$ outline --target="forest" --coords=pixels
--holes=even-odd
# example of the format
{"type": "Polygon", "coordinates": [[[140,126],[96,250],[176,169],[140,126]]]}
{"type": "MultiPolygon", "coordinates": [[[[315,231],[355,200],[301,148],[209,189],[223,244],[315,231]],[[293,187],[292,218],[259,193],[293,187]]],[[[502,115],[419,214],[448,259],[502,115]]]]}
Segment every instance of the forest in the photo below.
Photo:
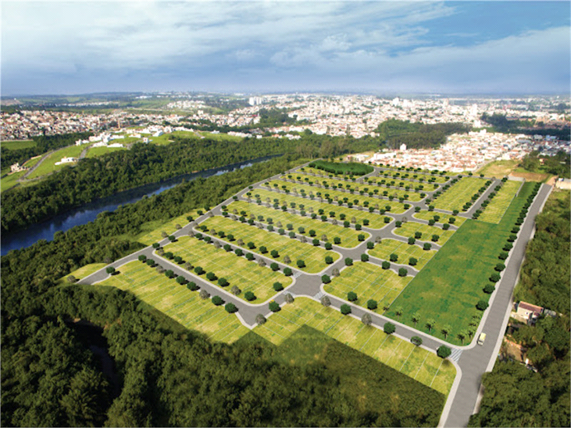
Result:
{"type": "Polygon", "coordinates": [[[193,172],[267,156],[288,153],[295,153],[308,158],[317,156],[325,149],[335,155],[353,151],[366,150],[375,144],[370,142],[348,139],[321,138],[313,136],[297,141],[285,139],[261,139],[247,138],[239,142],[207,139],[187,139],[173,136],[175,142],[162,146],[138,143],[129,150],[111,153],[100,157],[83,159],[74,167],[65,168],[61,171],[32,186],[14,188],[1,194],[3,210],[1,232],[7,234],[21,229],[88,202],[128,189],[193,172]]]}
{"type": "Polygon", "coordinates": [[[514,300],[523,300],[559,312],[558,318],[545,317],[539,320],[535,326],[521,326],[513,335],[515,340],[527,349],[527,355],[537,369],[537,374],[516,362],[498,362],[491,373],[485,373],[483,380],[485,390],[480,412],[472,416],[469,426],[570,426],[570,384],[571,380],[569,347],[570,273],[570,195],[567,190],[551,194],[542,213],[536,217],[537,231],[527,248],[520,281],[515,289],[514,300]]]}
{"type": "Polygon", "coordinates": [[[40,241],[26,249],[13,251],[1,259],[2,279],[2,406],[1,421],[3,426],[337,426],[436,426],[444,401],[443,395],[421,385],[340,344],[310,330],[288,342],[288,350],[277,348],[251,333],[233,345],[214,344],[198,333],[190,331],[121,290],[92,286],[59,286],[58,279],[85,264],[115,260],[142,247],[128,238],[141,231],[141,226],[148,221],[169,219],[203,206],[214,206],[249,184],[282,172],[304,161],[298,154],[291,154],[220,176],[186,182],[160,194],[100,215],[94,222],[56,234],[52,242],[40,241]],[[113,359],[120,390],[113,388],[112,380],[102,374],[99,362],[72,324],[77,318],[101,327],[109,355],[113,359]],[[300,353],[312,346],[311,358],[303,364],[291,364],[282,352],[300,353]],[[322,356],[318,361],[313,358],[313,351],[322,356]]]}
{"type": "Polygon", "coordinates": [[[425,124],[421,123],[414,123],[393,119],[380,123],[376,130],[379,134],[379,139],[391,149],[398,149],[401,144],[406,144],[408,149],[416,149],[437,148],[446,142],[446,136],[458,133],[465,133],[470,131],[470,127],[460,123],[425,124]]]}
{"type": "Polygon", "coordinates": [[[15,150],[5,149],[0,146],[1,169],[3,170],[10,167],[14,163],[18,162],[22,164],[32,157],[44,154],[50,151],[72,145],[79,139],[86,139],[93,134],[85,132],[86,133],[76,133],[48,136],[44,136],[32,137],[32,140],[36,142],[36,146],[32,147],[15,150]]]}
{"type": "Polygon", "coordinates": [[[519,120],[510,120],[505,115],[497,113],[490,115],[484,113],[480,119],[492,126],[491,132],[514,133],[521,133],[529,135],[540,135],[544,136],[549,135],[555,136],[559,139],[570,141],[571,137],[571,130],[569,127],[559,128],[546,127],[541,124],[535,124],[531,121],[519,120]]]}

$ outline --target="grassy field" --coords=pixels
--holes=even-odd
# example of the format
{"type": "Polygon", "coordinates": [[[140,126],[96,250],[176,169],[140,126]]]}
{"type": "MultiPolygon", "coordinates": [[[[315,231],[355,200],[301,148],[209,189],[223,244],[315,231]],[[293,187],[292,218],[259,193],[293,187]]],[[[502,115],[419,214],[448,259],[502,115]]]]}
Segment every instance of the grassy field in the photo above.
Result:
{"type": "Polygon", "coordinates": [[[204,131],[200,131],[198,132],[206,138],[207,138],[218,141],[228,141],[239,142],[243,140],[243,137],[233,136],[223,133],[219,133],[217,134],[204,131]]]}
{"type": "Polygon", "coordinates": [[[375,264],[359,261],[341,271],[340,276],[332,278],[332,282],[323,286],[325,291],[342,299],[347,300],[347,293],[352,291],[357,294],[358,300],[353,303],[366,308],[367,300],[372,299],[378,301],[378,312],[382,314],[384,305],[390,305],[412,279],[412,276],[401,277],[389,269],[385,270],[381,267],[375,264]]]}
{"type": "Polygon", "coordinates": [[[16,150],[28,148],[36,146],[36,142],[32,140],[26,140],[22,141],[4,141],[0,142],[1,149],[16,150]]]}
{"type": "Polygon", "coordinates": [[[498,256],[523,205],[534,184],[526,183],[519,196],[515,198],[498,225],[479,221],[467,220],[452,237],[449,241],[415,277],[395,301],[387,315],[403,323],[413,326],[411,315],[419,313],[420,321],[416,328],[440,338],[445,338],[441,328],[449,326],[449,333],[446,340],[454,344],[463,343],[457,336],[459,332],[475,331],[482,313],[475,306],[479,300],[487,301],[490,297],[483,292],[484,285],[490,284],[489,276],[494,272],[494,266],[500,262],[498,256]],[[435,320],[435,328],[429,331],[425,324],[430,319],[435,320]],[[396,308],[402,308],[402,316],[396,316],[396,308]],[[475,325],[470,325],[473,320],[475,325]]]}
{"type": "Polygon", "coordinates": [[[142,243],[146,245],[150,245],[163,239],[162,234],[164,231],[169,236],[177,230],[176,225],[183,227],[188,223],[187,217],[191,215],[194,219],[198,217],[197,210],[193,210],[193,211],[167,221],[168,222],[158,221],[147,222],[141,226],[142,232],[134,237],[128,237],[131,239],[142,243]]]}
{"type": "Polygon", "coordinates": [[[436,208],[451,211],[456,210],[460,211],[465,203],[471,201],[471,197],[487,182],[484,179],[472,177],[464,177],[453,185],[438,198],[434,202],[433,204],[436,208]]]}
{"type": "Polygon", "coordinates": [[[0,192],[3,192],[17,185],[18,183],[18,179],[23,176],[26,172],[27,171],[20,171],[22,172],[18,172],[7,175],[4,177],[0,179],[0,192]]]}
{"type": "Polygon", "coordinates": [[[364,234],[367,240],[370,236],[368,232],[358,231],[353,228],[346,228],[342,226],[337,226],[330,223],[319,220],[314,220],[309,217],[294,214],[286,213],[281,210],[277,210],[252,203],[239,201],[233,203],[228,206],[228,210],[232,213],[236,210],[239,214],[246,211],[246,218],[249,218],[250,214],[255,214],[256,220],[260,214],[264,217],[264,223],[267,223],[267,218],[273,219],[275,228],[278,229],[277,223],[280,222],[284,230],[288,233],[286,225],[291,223],[294,227],[293,231],[297,234],[300,226],[305,228],[305,236],[310,238],[308,231],[313,229],[316,233],[316,238],[320,240],[324,233],[330,242],[333,242],[333,237],[340,237],[342,242],[338,245],[345,248],[353,248],[362,243],[358,239],[358,234],[364,234]]]}
{"type": "Polygon", "coordinates": [[[456,231],[450,230],[446,231],[436,226],[432,226],[412,221],[408,221],[407,223],[403,223],[402,227],[393,229],[396,235],[402,236],[407,238],[415,236],[415,232],[419,232],[422,233],[421,238],[416,239],[422,241],[431,242],[432,235],[439,235],[439,239],[435,243],[441,246],[445,244],[456,231]]]}
{"type": "Polygon", "coordinates": [[[523,182],[509,180],[504,183],[502,187],[484,210],[478,220],[491,223],[499,223],[505,212],[521,186],[523,182]]]}
{"type": "Polygon", "coordinates": [[[395,254],[399,257],[396,263],[403,264],[408,264],[409,258],[413,257],[417,259],[418,261],[414,268],[418,270],[421,270],[435,254],[436,250],[425,251],[419,245],[410,245],[407,243],[391,239],[383,239],[380,243],[375,245],[374,249],[366,251],[370,256],[389,261],[391,254],[395,254]]]}
{"type": "Polygon", "coordinates": [[[348,316],[344,316],[331,307],[327,308],[309,298],[297,297],[294,303],[283,306],[281,310],[269,317],[266,323],[255,328],[254,332],[275,344],[280,345],[289,338],[302,326],[306,325],[324,333],[342,343],[347,345],[440,392],[447,395],[453,383],[456,373],[454,366],[449,361],[441,359],[431,352],[413,345],[394,336],[388,336],[381,330],[371,326],[365,326],[360,321],[348,316]]]}
{"type": "Polygon", "coordinates": [[[368,193],[376,190],[381,194],[386,190],[388,194],[396,197],[396,198],[408,196],[406,199],[410,201],[418,201],[421,199],[419,193],[415,193],[413,190],[409,191],[397,189],[380,189],[376,186],[371,187],[366,184],[349,182],[342,180],[315,177],[310,175],[300,174],[289,174],[281,177],[285,179],[290,175],[295,179],[303,181],[309,184],[319,183],[323,185],[336,186],[340,186],[344,188],[350,188],[362,190],[368,193]]]}
{"type": "Polygon", "coordinates": [[[505,160],[503,161],[495,161],[488,164],[484,166],[484,167],[477,171],[478,174],[484,174],[485,177],[494,177],[500,179],[508,175],[517,168],[519,164],[519,160],[505,160]]]}
{"type": "Polygon", "coordinates": [[[426,220],[428,221],[434,218],[434,216],[439,216],[440,218],[436,224],[441,223],[439,224],[444,224],[448,223],[450,218],[454,217],[455,219],[454,225],[458,227],[462,225],[466,220],[466,218],[458,216],[455,216],[438,212],[433,212],[426,210],[422,210],[419,212],[413,214],[413,217],[419,219],[426,220]]]}
{"type": "MultiPolygon", "coordinates": [[[[297,239],[293,239],[263,230],[261,230],[257,227],[235,221],[224,217],[216,216],[201,223],[201,225],[205,225],[209,230],[213,228],[218,232],[224,231],[226,235],[233,234],[236,240],[241,239],[246,243],[253,242],[256,247],[250,252],[261,254],[259,247],[266,246],[268,250],[266,256],[271,258],[270,251],[277,250],[280,254],[275,260],[283,263],[285,256],[290,258],[292,267],[297,267],[297,261],[302,259],[305,263],[305,267],[301,269],[308,273],[318,273],[328,266],[325,262],[325,256],[331,256],[335,262],[340,256],[339,254],[331,251],[327,251],[322,247],[316,247],[308,243],[302,243],[297,239]]],[[[236,241],[229,243],[236,246],[236,241]]],[[[251,251],[245,246],[245,250],[251,251]]]]}
{"type": "MultiPolygon", "coordinates": [[[[330,218],[330,212],[334,212],[338,221],[341,214],[345,214],[346,218],[350,219],[354,216],[359,224],[363,224],[363,220],[366,219],[370,221],[368,228],[375,229],[383,229],[388,223],[383,222],[386,216],[346,207],[339,206],[335,204],[330,204],[326,202],[319,202],[318,200],[299,197],[262,189],[256,189],[253,193],[254,196],[259,195],[262,201],[266,202],[268,198],[273,205],[274,199],[278,200],[281,206],[285,203],[289,204],[293,202],[297,205],[303,204],[306,209],[313,208],[315,213],[319,213],[319,209],[323,209],[325,214],[330,218]]],[[[392,222],[392,217],[387,217],[392,222]]]]}
{"type": "MultiPolygon", "coordinates": [[[[101,156],[110,153],[118,151],[126,150],[126,148],[116,147],[97,147],[93,148],[89,148],[89,149],[86,156],[88,158],[93,158],[101,156]]],[[[121,141],[123,140],[119,140],[117,141],[121,141]]]]}
{"type": "MultiPolygon", "coordinates": [[[[280,272],[274,272],[268,267],[261,267],[255,262],[249,261],[243,257],[239,257],[232,252],[226,252],[223,248],[217,249],[213,245],[197,239],[185,236],[164,247],[165,252],[171,252],[176,256],[181,256],[184,261],[203,268],[205,272],[214,272],[218,278],[225,278],[230,285],[223,288],[228,292],[233,286],[237,286],[243,291],[237,296],[246,301],[244,294],[249,291],[253,292],[258,298],[251,303],[261,303],[274,296],[276,292],[273,288],[274,282],[280,282],[285,288],[293,283],[292,277],[286,277],[280,272]]],[[[213,285],[222,288],[214,280],[213,285]]],[[[201,277],[206,280],[205,276],[201,277]]]]}
{"type": "Polygon", "coordinates": [[[32,168],[41,160],[42,156],[41,155],[30,159],[24,163],[24,167],[25,166],[31,169],[32,168]]]}
{"type": "MultiPolygon", "coordinates": [[[[307,166],[302,168],[301,168],[294,173],[308,173],[320,175],[324,177],[329,177],[329,176],[333,177],[344,178],[346,177],[348,181],[352,181],[353,180],[349,178],[350,176],[349,175],[337,174],[327,172],[323,170],[319,170],[319,169],[307,166]]],[[[355,180],[359,176],[354,176],[355,180]]]]}
{"type": "Polygon", "coordinates": [[[70,276],[74,276],[78,281],[96,272],[107,265],[106,263],[93,263],[84,266],[76,270],[61,278],[58,282],[64,284],[68,284],[66,280],[70,276]]]}
{"type": "Polygon", "coordinates": [[[404,186],[408,185],[415,186],[419,184],[428,185],[433,184],[428,181],[434,179],[433,183],[440,184],[447,182],[450,178],[449,176],[445,176],[425,174],[410,172],[398,175],[387,171],[385,172],[380,172],[378,176],[366,178],[368,179],[366,180],[380,183],[384,180],[387,182],[403,183],[404,186]]]}
{"type": "Polygon", "coordinates": [[[209,299],[203,300],[199,297],[199,293],[188,290],[186,286],[178,284],[175,280],[169,279],[164,275],[157,273],[155,269],[149,267],[141,262],[135,261],[122,266],[119,274],[115,275],[104,281],[96,284],[102,286],[112,286],[133,293],[136,297],[172,318],[187,328],[196,330],[206,335],[216,342],[232,343],[250,331],[241,324],[236,316],[225,311],[223,307],[216,307],[209,299]]]}
{"type": "Polygon", "coordinates": [[[55,163],[60,161],[64,157],[73,157],[78,158],[81,153],[85,147],[79,146],[69,146],[62,149],[56,151],[47,157],[35,171],[27,177],[31,179],[38,177],[57,171],[71,164],[55,165],[55,163]]]}
{"type": "Polygon", "coordinates": [[[269,182],[270,188],[277,188],[281,190],[283,186],[292,193],[294,189],[300,192],[303,188],[308,196],[310,192],[316,195],[319,191],[324,196],[328,193],[333,200],[337,196],[341,201],[345,198],[356,205],[364,206],[365,202],[369,202],[369,206],[375,207],[377,205],[382,208],[389,206],[391,212],[398,214],[405,211],[404,204],[396,201],[390,201],[387,199],[382,199],[365,196],[357,193],[351,194],[351,193],[330,189],[320,188],[312,186],[288,182],[280,180],[273,180],[269,182]],[[357,204],[355,204],[355,200],[358,200],[357,204]]]}

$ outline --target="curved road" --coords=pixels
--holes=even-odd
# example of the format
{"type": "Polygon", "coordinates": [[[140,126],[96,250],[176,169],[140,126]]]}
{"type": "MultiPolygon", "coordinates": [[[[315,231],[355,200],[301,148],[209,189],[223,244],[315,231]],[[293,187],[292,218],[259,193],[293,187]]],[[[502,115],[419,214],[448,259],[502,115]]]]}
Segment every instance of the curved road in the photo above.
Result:
{"type": "MultiPolygon", "coordinates": [[[[490,301],[490,306],[485,312],[472,344],[461,347],[455,346],[391,319],[358,306],[351,304],[352,316],[360,319],[364,313],[370,313],[374,326],[381,328],[389,321],[397,326],[396,335],[409,341],[412,336],[420,336],[423,341],[423,347],[433,352],[444,343],[453,350],[451,359],[457,370],[457,375],[442,414],[439,426],[465,426],[476,405],[483,373],[490,370],[496,358],[498,343],[503,337],[503,327],[506,313],[511,307],[511,297],[523,259],[526,246],[533,232],[535,217],[541,209],[550,191],[550,186],[543,185],[530,209],[506,264],[506,268],[490,301]],[[475,341],[481,331],[485,331],[488,337],[484,346],[476,346],[475,341]]],[[[378,237],[395,239],[406,242],[407,238],[393,234],[396,225],[394,221],[380,230],[363,227],[371,236],[355,248],[347,249],[336,245],[332,250],[341,254],[340,259],[317,274],[308,274],[290,266],[293,272],[293,283],[273,298],[280,304],[285,303],[285,295],[290,293],[294,296],[305,296],[318,300],[325,294],[321,280],[321,274],[332,276],[333,269],[343,269],[346,256],[359,261],[361,254],[367,252],[366,243],[378,237]]],[[[234,303],[239,309],[237,313],[241,322],[249,328],[255,327],[256,315],[272,316],[267,303],[252,304],[236,297],[226,290],[212,284],[204,279],[157,255],[151,246],[109,264],[117,269],[124,264],[137,260],[140,254],[152,258],[166,268],[173,270],[176,274],[194,282],[212,295],[220,295],[225,301],[234,303]]],[[[173,233],[177,238],[197,231],[196,227],[212,215],[222,215],[221,206],[230,204],[234,199],[230,198],[200,217],[173,233]]],[[[409,203],[412,208],[401,214],[387,213],[396,220],[401,220],[405,217],[411,221],[427,224],[429,222],[412,217],[416,206],[426,207],[426,203],[422,201],[409,203]]],[[[499,181],[491,178],[492,183],[489,187],[467,212],[458,215],[470,219],[499,181]]],[[[93,284],[109,278],[104,268],[82,279],[79,284],[93,284]]],[[[339,310],[341,305],[349,302],[328,294],[332,306],[339,310]]],[[[390,264],[395,272],[401,267],[406,268],[410,276],[416,275],[417,271],[411,266],[390,264]]],[[[268,189],[263,183],[281,176],[281,174],[252,185],[253,188],[268,189]]],[[[271,258],[255,254],[256,261],[262,259],[268,264],[276,261],[271,258]]],[[[213,241],[218,241],[223,245],[227,243],[234,249],[239,246],[212,236],[213,241]]],[[[246,192],[253,191],[248,188],[238,193],[238,199],[246,200],[246,192]]],[[[359,181],[383,169],[376,167],[374,172],[358,179],[359,181]]],[[[167,238],[159,242],[162,247],[171,242],[167,238]]],[[[423,191],[429,197],[441,187],[430,191],[423,191]]],[[[370,258],[370,263],[381,264],[380,259],[370,258]]],[[[279,263],[281,270],[288,265],[279,263]]],[[[434,249],[439,247],[432,242],[434,249]]],[[[434,211],[450,213],[442,210],[434,211]]]]}

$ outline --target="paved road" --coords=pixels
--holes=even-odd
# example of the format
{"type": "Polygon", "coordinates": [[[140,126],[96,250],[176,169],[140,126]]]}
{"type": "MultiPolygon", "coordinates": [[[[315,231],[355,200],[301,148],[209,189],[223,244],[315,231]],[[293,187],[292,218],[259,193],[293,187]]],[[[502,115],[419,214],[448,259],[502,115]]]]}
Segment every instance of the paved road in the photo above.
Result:
{"type": "Polygon", "coordinates": [[[44,154],[40,160],[30,169],[21,177],[17,180],[20,181],[25,181],[27,177],[41,165],[47,157],[53,153],[54,152],[53,150],[44,154]]]}
{"type": "MultiPolygon", "coordinates": [[[[396,335],[404,339],[410,339],[413,335],[423,338],[423,347],[433,352],[444,343],[454,351],[452,362],[456,365],[458,373],[441,418],[440,425],[451,426],[465,426],[475,406],[482,374],[486,371],[491,359],[495,359],[494,346],[503,337],[502,324],[522,261],[526,246],[534,226],[534,219],[543,203],[549,193],[549,186],[544,185],[531,208],[514,247],[506,263],[506,267],[496,291],[492,296],[490,307],[485,313],[478,331],[474,337],[474,343],[463,347],[453,346],[399,322],[355,305],[350,305],[352,309],[351,315],[360,319],[364,313],[370,313],[374,326],[381,328],[388,321],[396,325],[396,335]],[[482,330],[488,334],[485,346],[475,346],[475,339],[482,330]]],[[[406,242],[407,238],[394,235],[395,221],[380,230],[363,227],[362,231],[372,234],[368,239],[355,248],[350,249],[334,246],[333,250],[341,254],[340,259],[317,274],[308,274],[292,267],[294,283],[275,296],[274,300],[281,304],[285,302],[285,294],[290,293],[294,296],[306,296],[317,300],[327,294],[333,307],[339,309],[341,305],[349,303],[324,292],[320,276],[324,274],[331,276],[333,269],[343,270],[346,256],[358,261],[362,253],[366,252],[366,243],[378,237],[395,239],[406,242]]],[[[195,283],[213,295],[219,295],[227,302],[232,302],[239,308],[238,315],[243,324],[253,329],[257,315],[272,316],[267,303],[252,304],[236,297],[226,290],[212,284],[204,279],[157,255],[152,247],[148,247],[110,264],[120,271],[121,266],[137,259],[142,254],[159,262],[162,266],[195,283]]],[[[424,201],[410,202],[411,208],[402,214],[388,213],[397,220],[407,219],[426,224],[429,222],[412,218],[415,206],[427,207],[424,201]]],[[[210,214],[205,214],[174,233],[177,238],[196,231],[201,222],[209,218],[210,214]]],[[[472,214],[488,196],[498,182],[494,179],[491,185],[468,211],[459,215],[470,219],[472,214]]],[[[83,284],[93,284],[108,278],[105,268],[79,281],[83,284]]],[[[221,206],[230,204],[234,199],[230,198],[211,210],[212,215],[222,215],[221,206]]],[[[418,272],[409,266],[391,264],[393,270],[397,271],[401,267],[406,268],[409,275],[414,276],[418,272]]],[[[252,185],[253,189],[268,189],[263,184],[279,176],[275,176],[252,185]]],[[[256,260],[264,259],[267,265],[276,261],[270,258],[255,254],[256,260]]],[[[245,189],[237,194],[238,199],[246,199],[246,194],[251,189],[245,189]]],[[[423,191],[429,198],[437,189],[430,191],[423,191]]],[[[169,240],[165,239],[160,242],[161,246],[167,245],[169,240]]],[[[226,243],[212,235],[213,240],[219,241],[222,245],[226,243]]],[[[371,258],[371,263],[380,264],[379,260],[371,258]]],[[[234,242],[229,244],[234,248],[238,247],[234,242]]],[[[382,168],[375,168],[375,173],[380,172],[382,168]]],[[[278,262],[281,269],[287,266],[278,262]]],[[[379,197],[380,201],[387,198],[379,197]]],[[[275,191],[277,196],[280,191],[275,191]]],[[[441,210],[435,212],[447,212],[441,210]]]]}

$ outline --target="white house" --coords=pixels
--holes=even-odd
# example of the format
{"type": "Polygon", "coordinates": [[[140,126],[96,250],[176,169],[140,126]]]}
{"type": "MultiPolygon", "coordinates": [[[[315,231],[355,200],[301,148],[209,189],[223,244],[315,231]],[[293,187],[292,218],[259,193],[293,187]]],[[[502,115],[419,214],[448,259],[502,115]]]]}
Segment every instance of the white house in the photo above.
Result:
{"type": "Polygon", "coordinates": [[[71,163],[77,162],[77,158],[69,157],[65,157],[61,159],[61,161],[55,163],[55,165],[59,165],[71,163]]]}

